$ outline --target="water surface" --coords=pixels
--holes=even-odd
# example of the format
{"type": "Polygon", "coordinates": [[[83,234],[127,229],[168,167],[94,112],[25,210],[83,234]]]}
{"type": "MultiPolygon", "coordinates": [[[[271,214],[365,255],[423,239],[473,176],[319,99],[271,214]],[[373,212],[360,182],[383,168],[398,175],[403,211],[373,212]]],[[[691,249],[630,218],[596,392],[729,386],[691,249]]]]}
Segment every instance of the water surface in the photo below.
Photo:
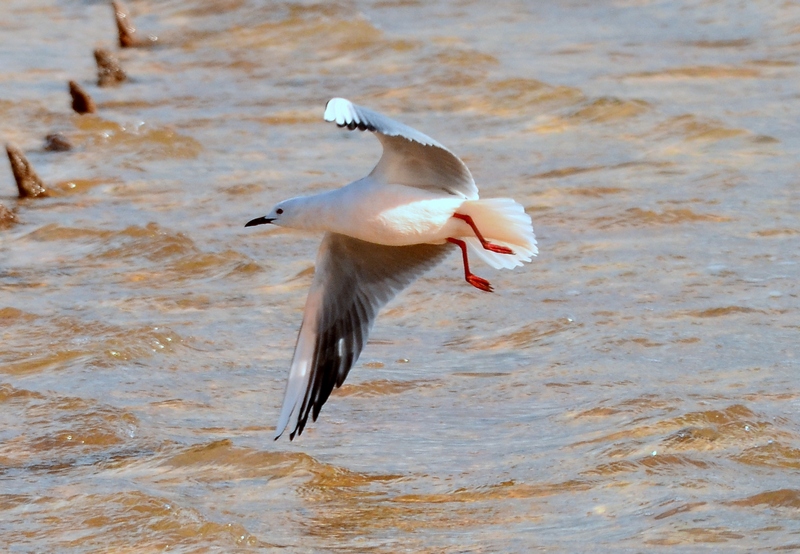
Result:
{"type": "Polygon", "coordinates": [[[8,0],[0,8],[0,137],[24,150],[42,178],[60,194],[47,199],[17,200],[10,170],[0,180],[0,204],[16,209],[20,223],[0,232],[0,537],[10,552],[209,551],[363,552],[702,551],[800,548],[800,390],[797,385],[800,237],[799,6],[786,2],[465,2],[364,1],[271,3],[252,0],[134,1],[128,6],[141,32],[160,36],[157,48],[117,51],[110,6],[91,0],[8,0]],[[381,152],[377,140],[321,122],[325,101],[339,95],[399,118],[444,143],[468,163],[484,196],[512,196],[533,216],[541,254],[531,265],[504,273],[477,266],[498,292],[484,294],[464,283],[458,255],[424,277],[384,310],[358,365],[298,441],[271,441],[319,237],[243,225],[282,198],[340,186],[367,173],[381,152]],[[132,80],[117,88],[97,88],[92,49],[112,48],[132,80]],[[86,88],[99,107],[95,115],[71,114],[66,82],[72,78],[86,88]],[[44,152],[44,135],[62,131],[76,147],[70,152],[44,152]]]}

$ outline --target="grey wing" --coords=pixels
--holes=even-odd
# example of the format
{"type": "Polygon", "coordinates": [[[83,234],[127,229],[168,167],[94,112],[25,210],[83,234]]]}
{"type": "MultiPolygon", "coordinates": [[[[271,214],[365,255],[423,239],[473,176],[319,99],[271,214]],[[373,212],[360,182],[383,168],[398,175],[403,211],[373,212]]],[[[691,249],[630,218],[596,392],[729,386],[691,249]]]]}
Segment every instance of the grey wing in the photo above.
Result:
{"type": "Polygon", "coordinates": [[[397,247],[380,245],[333,233],[326,233],[318,252],[314,277],[308,297],[287,384],[283,405],[276,430],[276,440],[288,427],[291,439],[302,433],[310,414],[315,420],[334,387],[341,386],[367,341],[368,334],[379,310],[399,292],[424,272],[440,262],[450,251],[450,245],[417,245],[397,247]]]}
{"type": "Polygon", "coordinates": [[[374,132],[383,145],[383,155],[371,175],[380,178],[386,183],[399,184],[441,192],[468,199],[478,199],[478,189],[468,168],[461,160],[441,144],[421,132],[374,111],[354,104],[344,98],[333,98],[327,104],[324,116],[326,121],[335,122],[338,126],[350,129],[368,130],[374,132]]]}

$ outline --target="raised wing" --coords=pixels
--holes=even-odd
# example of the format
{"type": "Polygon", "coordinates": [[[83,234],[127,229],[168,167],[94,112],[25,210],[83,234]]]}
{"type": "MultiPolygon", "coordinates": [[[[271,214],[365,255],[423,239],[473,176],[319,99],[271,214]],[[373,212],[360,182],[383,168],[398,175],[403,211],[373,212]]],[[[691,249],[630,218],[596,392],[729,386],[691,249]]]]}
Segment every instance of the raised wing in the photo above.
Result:
{"type": "Polygon", "coordinates": [[[368,130],[374,132],[383,146],[383,155],[371,174],[387,183],[404,185],[441,192],[468,199],[478,199],[478,190],[469,170],[461,160],[441,144],[424,134],[410,127],[369,109],[356,105],[343,98],[334,98],[327,103],[324,117],[326,121],[335,122],[338,126],[350,129],[368,130]]]}
{"type": "Polygon", "coordinates": [[[310,413],[315,422],[321,408],[334,388],[342,385],[349,371],[360,355],[378,311],[399,292],[424,272],[439,263],[450,251],[450,245],[417,245],[397,247],[375,244],[333,233],[326,233],[318,252],[314,277],[308,297],[291,367],[282,409],[276,431],[276,440],[288,427],[291,439],[302,433],[310,413]]]}

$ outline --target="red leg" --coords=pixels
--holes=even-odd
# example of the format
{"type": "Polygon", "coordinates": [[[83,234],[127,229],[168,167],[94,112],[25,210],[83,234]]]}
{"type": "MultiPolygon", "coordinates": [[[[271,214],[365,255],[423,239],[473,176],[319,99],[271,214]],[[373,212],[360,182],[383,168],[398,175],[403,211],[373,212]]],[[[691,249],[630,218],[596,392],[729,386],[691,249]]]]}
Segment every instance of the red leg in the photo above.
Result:
{"type": "Polygon", "coordinates": [[[465,242],[461,240],[453,238],[447,238],[447,241],[455,244],[461,248],[466,281],[473,286],[481,290],[488,292],[493,292],[493,289],[489,281],[475,275],[470,272],[467,251],[467,246],[465,242]]]}
{"type": "Polygon", "coordinates": [[[454,213],[453,217],[465,221],[473,230],[476,236],[479,240],[484,249],[494,252],[504,254],[515,254],[510,248],[503,246],[494,244],[489,242],[485,239],[477,228],[471,216],[457,213],[454,213]]]}

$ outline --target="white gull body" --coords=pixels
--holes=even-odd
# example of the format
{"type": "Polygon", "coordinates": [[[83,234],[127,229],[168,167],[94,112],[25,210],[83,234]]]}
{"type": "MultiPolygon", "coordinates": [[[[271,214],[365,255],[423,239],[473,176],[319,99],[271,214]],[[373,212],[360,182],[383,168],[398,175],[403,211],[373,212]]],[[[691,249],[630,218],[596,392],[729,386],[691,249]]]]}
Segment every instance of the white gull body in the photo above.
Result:
{"type": "Polygon", "coordinates": [[[288,427],[290,439],[303,431],[310,414],[314,421],[334,387],[340,387],[366,343],[369,332],[379,310],[401,290],[452,252],[454,244],[462,249],[466,280],[479,289],[492,291],[489,282],[470,273],[467,261],[467,250],[494,268],[514,268],[538,253],[530,218],[521,205],[507,198],[479,199],[478,189],[466,165],[441,144],[410,127],[338,97],[328,102],[323,118],[345,128],[373,131],[383,145],[383,156],[369,175],[344,187],[319,194],[292,198],[279,203],[265,216],[249,221],[247,226],[269,223],[302,230],[324,232],[295,350],[275,436],[276,440],[288,427]]]}

